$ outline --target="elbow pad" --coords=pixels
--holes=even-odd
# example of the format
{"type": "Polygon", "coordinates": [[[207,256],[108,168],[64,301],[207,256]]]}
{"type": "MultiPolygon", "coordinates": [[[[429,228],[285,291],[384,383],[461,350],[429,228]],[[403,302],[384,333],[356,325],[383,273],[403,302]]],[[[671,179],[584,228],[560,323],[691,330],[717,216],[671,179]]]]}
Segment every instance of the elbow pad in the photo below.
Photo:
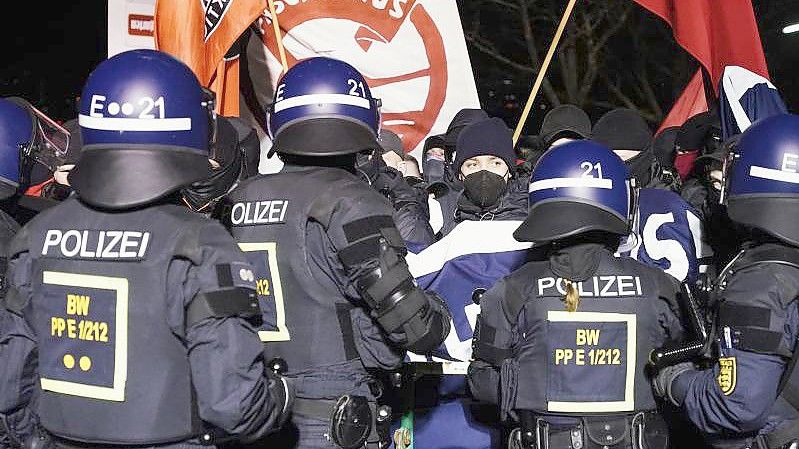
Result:
{"type": "Polygon", "coordinates": [[[396,264],[385,270],[381,267],[375,269],[359,278],[357,285],[358,291],[374,312],[379,323],[387,332],[392,333],[397,331],[413,317],[422,312],[424,308],[429,307],[427,297],[416,284],[403,260],[399,260],[396,264]]]}

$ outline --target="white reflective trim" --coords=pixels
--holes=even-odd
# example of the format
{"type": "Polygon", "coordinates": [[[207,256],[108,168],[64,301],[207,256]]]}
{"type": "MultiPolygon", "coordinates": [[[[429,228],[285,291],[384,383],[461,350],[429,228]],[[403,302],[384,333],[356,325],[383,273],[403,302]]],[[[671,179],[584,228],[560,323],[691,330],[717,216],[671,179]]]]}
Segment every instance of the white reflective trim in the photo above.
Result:
{"type": "Polygon", "coordinates": [[[288,98],[274,104],[274,112],[279,112],[291,108],[316,104],[338,104],[349,105],[367,109],[372,109],[368,99],[358,96],[342,94],[316,94],[312,95],[305,95],[296,97],[288,98]]]}
{"type": "Polygon", "coordinates": [[[750,166],[750,176],[760,178],[796,184],[799,184],[799,173],[783,171],[759,166],[750,166]]]}
{"type": "Polygon", "coordinates": [[[80,114],[79,117],[79,126],[86,128],[109,131],[187,131],[192,129],[191,118],[186,117],[182,118],[149,119],[110,117],[95,117],[80,114]]]}
{"type": "Polygon", "coordinates": [[[596,178],[582,177],[580,178],[556,178],[546,179],[534,182],[529,185],[529,192],[533,192],[543,190],[555,188],[588,188],[613,189],[613,182],[611,179],[603,178],[596,178]]]}

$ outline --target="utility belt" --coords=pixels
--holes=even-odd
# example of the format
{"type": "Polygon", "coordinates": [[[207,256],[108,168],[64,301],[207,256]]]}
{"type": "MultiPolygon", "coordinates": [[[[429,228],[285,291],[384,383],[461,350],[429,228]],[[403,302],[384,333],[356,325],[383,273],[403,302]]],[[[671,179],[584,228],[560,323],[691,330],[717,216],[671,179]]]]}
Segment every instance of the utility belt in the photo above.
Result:
{"type": "Polygon", "coordinates": [[[345,395],[334,400],[296,398],[292,408],[292,414],[330,423],[329,439],[341,449],[361,449],[367,444],[372,444],[379,448],[386,448],[390,443],[390,427],[392,416],[391,408],[387,405],[379,405],[363,396],[353,395],[345,395]]]}
{"type": "Polygon", "coordinates": [[[234,438],[220,431],[206,431],[194,437],[179,441],[155,443],[127,444],[91,443],[68,439],[49,433],[45,429],[38,427],[35,434],[21,449],[107,449],[111,448],[128,449],[146,449],[161,446],[178,446],[182,443],[187,443],[191,446],[201,445],[206,446],[214,446],[228,442],[234,441],[234,438]]]}
{"type": "Polygon", "coordinates": [[[529,411],[519,411],[521,426],[511,433],[508,445],[508,449],[664,449],[668,447],[668,430],[665,422],[661,416],[655,412],[640,412],[629,415],[594,416],[577,418],[580,423],[570,427],[554,426],[547,422],[545,416],[537,416],[529,411]]]}

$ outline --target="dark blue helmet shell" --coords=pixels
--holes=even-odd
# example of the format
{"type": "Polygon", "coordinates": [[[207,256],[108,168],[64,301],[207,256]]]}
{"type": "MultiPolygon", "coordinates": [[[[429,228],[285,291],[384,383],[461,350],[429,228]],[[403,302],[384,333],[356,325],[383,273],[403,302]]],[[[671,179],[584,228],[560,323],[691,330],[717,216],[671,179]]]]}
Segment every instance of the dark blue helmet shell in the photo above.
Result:
{"type": "Polygon", "coordinates": [[[799,208],[796,203],[799,199],[799,116],[786,113],[767,117],[757,121],[745,130],[727,155],[724,168],[722,202],[727,205],[727,212],[731,219],[748,227],[759,229],[785,242],[799,246],[799,208]]]}
{"type": "Polygon", "coordinates": [[[753,195],[799,195],[799,116],[792,114],[781,114],[763,119],[750,126],[741,136],[729,162],[725,183],[727,187],[726,196],[730,198],[753,195]]]}
{"type": "Polygon", "coordinates": [[[100,63],[87,79],[80,98],[79,121],[84,147],[100,146],[109,149],[121,144],[127,148],[131,145],[153,145],[177,147],[204,155],[208,155],[209,121],[209,112],[201,86],[191,69],[179,60],[164,52],[143,49],[120,53],[100,63]]]}
{"type": "Polygon", "coordinates": [[[320,155],[331,155],[353,153],[364,150],[363,146],[378,148],[377,139],[380,128],[380,101],[373,97],[367,81],[359,71],[346,62],[328,57],[313,57],[297,62],[278,82],[273,102],[267,110],[268,127],[277,152],[293,154],[320,155]],[[308,122],[313,122],[319,126],[315,128],[308,122]]]}
{"type": "Polygon", "coordinates": [[[213,102],[188,66],[166,53],[155,50],[131,50],[116,55],[100,63],[89,76],[82,91],[78,118],[83,144],[80,156],[69,176],[70,183],[80,199],[90,205],[112,209],[122,209],[144,205],[190,184],[210,176],[209,147],[214,121],[213,102]]]}
{"type": "Polygon", "coordinates": [[[632,179],[624,162],[609,148],[589,140],[580,140],[556,146],[544,153],[537,163],[531,175],[529,187],[529,200],[530,212],[526,221],[514,234],[519,241],[547,242],[591,231],[602,231],[622,235],[629,232],[631,221],[635,213],[636,193],[632,179]]]}

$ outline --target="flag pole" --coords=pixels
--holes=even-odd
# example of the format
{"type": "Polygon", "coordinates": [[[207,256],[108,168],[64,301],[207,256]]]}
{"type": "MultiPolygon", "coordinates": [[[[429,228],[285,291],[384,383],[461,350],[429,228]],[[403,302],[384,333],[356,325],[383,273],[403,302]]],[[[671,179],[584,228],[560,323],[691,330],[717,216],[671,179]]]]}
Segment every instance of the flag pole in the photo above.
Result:
{"type": "Polygon", "coordinates": [[[552,59],[555,51],[561,38],[566,25],[570,17],[577,0],[570,0],[561,19],[553,39],[544,60],[536,77],[533,87],[513,136],[514,147],[519,139],[525,123],[528,117],[534,100],[537,95],[552,59]]]}
{"type": "Polygon", "coordinates": [[[278,19],[275,8],[274,0],[268,0],[272,22],[279,52],[280,57],[283,68],[283,73],[286,73],[288,70],[288,65],[284,46],[283,45],[282,36],[279,25],[278,19]]]}

